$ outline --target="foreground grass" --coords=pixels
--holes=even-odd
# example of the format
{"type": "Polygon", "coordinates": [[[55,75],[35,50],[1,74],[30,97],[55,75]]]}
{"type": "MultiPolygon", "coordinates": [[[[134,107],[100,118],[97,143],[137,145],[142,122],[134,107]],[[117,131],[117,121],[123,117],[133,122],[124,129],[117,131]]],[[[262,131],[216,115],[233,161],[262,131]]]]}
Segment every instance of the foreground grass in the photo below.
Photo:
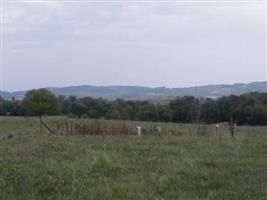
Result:
{"type": "Polygon", "coordinates": [[[40,135],[38,128],[38,119],[16,118],[5,118],[1,117],[0,125],[0,199],[25,199],[29,200],[48,199],[97,199],[101,200],[110,199],[134,200],[151,199],[178,199],[187,200],[208,199],[212,200],[221,199],[233,200],[240,199],[251,199],[260,200],[267,199],[267,127],[243,127],[234,139],[226,135],[221,138],[210,136],[200,136],[196,134],[180,134],[176,136],[144,136],[140,137],[132,136],[80,136],[40,135]]]}

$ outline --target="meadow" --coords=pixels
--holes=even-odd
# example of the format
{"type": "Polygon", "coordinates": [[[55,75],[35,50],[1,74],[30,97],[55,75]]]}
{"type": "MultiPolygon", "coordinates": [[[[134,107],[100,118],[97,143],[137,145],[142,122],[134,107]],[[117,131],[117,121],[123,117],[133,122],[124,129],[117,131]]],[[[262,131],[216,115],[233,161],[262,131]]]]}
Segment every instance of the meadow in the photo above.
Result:
{"type": "Polygon", "coordinates": [[[19,117],[0,117],[0,199],[6,200],[21,199],[32,200],[51,199],[93,199],[106,200],[110,199],[119,200],[173,200],[202,200],[206,199],[215,200],[239,200],[249,199],[262,200],[267,199],[267,126],[243,126],[237,128],[235,136],[231,136],[227,127],[221,127],[219,135],[214,125],[183,124],[121,121],[70,119],[63,117],[47,117],[43,119],[56,133],[52,134],[45,129],[40,133],[39,118],[19,117]],[[144,128],[143,136],[136,136],[135,128],[139,125],[144,128]],[[155,131],[155,127],[161,127],[163,131],[155,131]]]}

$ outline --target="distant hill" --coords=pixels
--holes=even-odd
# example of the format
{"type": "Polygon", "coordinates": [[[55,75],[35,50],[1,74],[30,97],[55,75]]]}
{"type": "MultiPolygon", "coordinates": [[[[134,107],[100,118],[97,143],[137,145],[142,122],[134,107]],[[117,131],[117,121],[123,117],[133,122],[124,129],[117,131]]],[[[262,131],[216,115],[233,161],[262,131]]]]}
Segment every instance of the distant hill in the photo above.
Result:
{"type": "MultiPolygon", "coordinates": [[[[182,88],[170,88],[162,87],[154,88],[138,86],[96,86],[84,85],[80,86],[60,87],[51,87],[47,88],[55,94],[58,95],[83,97],[88,96],[96,98],[103,98],[111,100],[116,98],[131,99],[141,100],[146,99],[171,99],[178,96],[189,96],[202,97],[219,98],[217,97],[232,95],[230,94],[238,95],[251,92],[267,92],[267,82],[251,82],[253,83],[245,84],[241,83],[225,85],[211,85],[201,86],[182,88]]],[[[2,96],[3,98],[10,99],[14,97],[17,99],[21,98],[25,95],[26,91],[9,92],[3,91],[2,96]]]]}

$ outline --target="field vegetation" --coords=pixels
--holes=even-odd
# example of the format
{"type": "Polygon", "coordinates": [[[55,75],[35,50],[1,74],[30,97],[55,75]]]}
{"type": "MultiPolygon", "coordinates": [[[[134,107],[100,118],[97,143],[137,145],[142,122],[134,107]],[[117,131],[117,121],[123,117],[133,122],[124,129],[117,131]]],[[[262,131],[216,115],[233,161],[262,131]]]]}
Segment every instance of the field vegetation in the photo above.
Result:
{"type": "Polygon", "coordinates": [[[128,199],[164,199],[168,200],[175,199],[189,200],[204,199],[217,200],[215,199],[240,200],[248,199],[263,200],[267,198],[267,127],[261,126],[246,126],[238,127],[235,136],[231,136],[227,127],[221,126],[219,135],[214,125],[206,125],[170,123],[142,122],[134,121],[70,119],[66,117],[42,117],[48,126],[56,132],[52,135],[47,129],[41,134],[39,128],[39,119],[35,117],[0,117],[0,199],[6,200],[17,199],[37,200],[42,199],[128,199]],[[87,128],[85,132],[74,130],[69,132],[62,128],[67,124],[87,128]],[[142,136],[136,136],[136,125],[142,126],[144,131],[142,136]],[[162,127],[161,131],[154,131],[154,127],[162,127]],[[125,126],[129,130],[125,135],[125,126]]]}

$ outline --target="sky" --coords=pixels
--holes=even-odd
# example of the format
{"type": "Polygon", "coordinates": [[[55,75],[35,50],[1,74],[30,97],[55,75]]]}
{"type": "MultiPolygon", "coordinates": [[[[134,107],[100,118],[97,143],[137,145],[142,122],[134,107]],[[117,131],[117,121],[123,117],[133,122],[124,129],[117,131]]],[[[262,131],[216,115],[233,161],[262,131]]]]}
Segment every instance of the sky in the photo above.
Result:
{"type": "Polygon", "coordinates": [[[52,86],[60,87],[74,85],[135,85],[155,87],[184,87],[211,84],[222,84],[258,81],[263,81],[267,80],[266,59],[266,2],[262,1],[186,1],[123,1],[86,1],[64,0],[42,1],[2,0],[2,32],[2,74],[1,78],[2,90],[13,91],[52,86]]]}

